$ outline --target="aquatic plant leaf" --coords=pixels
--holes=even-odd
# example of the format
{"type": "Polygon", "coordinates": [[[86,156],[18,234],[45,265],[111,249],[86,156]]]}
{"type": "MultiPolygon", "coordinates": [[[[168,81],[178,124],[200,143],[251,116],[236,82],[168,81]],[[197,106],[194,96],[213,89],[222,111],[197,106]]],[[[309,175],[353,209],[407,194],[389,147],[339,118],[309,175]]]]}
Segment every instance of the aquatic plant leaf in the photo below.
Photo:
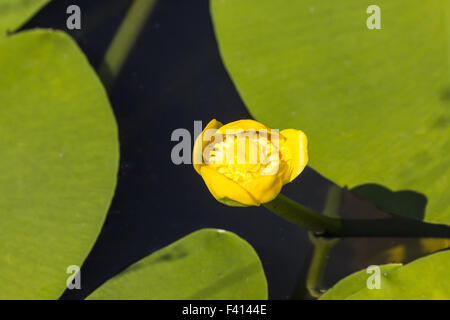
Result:
{"type": "Polygon", "coordinates": [[[119,156],[117,126],[105,90],[85,57],[71,38],[63,32],[37,30],[18,33],[0,42],[0,195],[0,299],[57,299],[66,288],[67,268],[72,265],[81,265],[89,252],[100,231],[115,190],[119,156]]]}
{"type": "Polygon", "coordinates": [[[381,0],[376,3],[381,8],[381,30],[369,30],[366,25],[368,3],[357,0],[338,1],[292,0],[281,1],[265,0],[211,0],[211,11],[219,46],[226,68],[250,112],[258,120],[273,128],[298,128],[306,133],[310,142],[310,165],[326,177],[343,186],[353,187],[379,184],[380,188],[358,188],[354,192],[363,191],[359,195],[374,201],[385,195],[391,198],[375,204],[389,212],[435,223],[450,224],[450,204],[447,193],[450,186],[450,55],[450,0],[399,0],[395,1],[381,0]],[[419,203],[423,208],[420,212],[407,210],[410,203],[419,203]],[[394,206],[390,201],[399,201],[394,206]]]}
{"type": "Polygon", "coordinates": [[[361,300],[431,300],[450,299],[450,249],[430,255],[416,260],[403,266],[396,264],[386,265],[380,266],[381,274],[381,281],[379,290],[375,288],[369,289],[366,283],[368,278],[374,274],[369,274],[364,270],[355,273],[343,279],[325,293],[320,299],[325,300],[340,300],[344,299],[361,300]]]}
{"type": "Polygon", "coordinates": [[[0,0],[0,40],[7,35],[8,32],[14,31],[21,26],[39,10],[49,2],[52,0],[0,0]]]}
{"type": "Polygon", "coordinates": [[[87,299],[192,299],[199,300],[222,299],[267,299],[268,295],[266,278],[260,261],[255,251],[247,242],[231,232],[213,229],[203,229],[192,233],[143,259],[108,281],[90,295],[87,299]]]}
{"type": "MultiPolygon", "coordinates": [[[[320,299],[325,300],[343,300],[361,289],[366,286],[367,280],[372,274],[368,274],[366,269],[359,271],[354,273],[341,280],[325,293],[321,297],[320,299]]],[[[380,267],[381,285],[383,287],[388,275],[393,271],[402,266],[399,264],[388,264],[379,266],[380,267]]]]}

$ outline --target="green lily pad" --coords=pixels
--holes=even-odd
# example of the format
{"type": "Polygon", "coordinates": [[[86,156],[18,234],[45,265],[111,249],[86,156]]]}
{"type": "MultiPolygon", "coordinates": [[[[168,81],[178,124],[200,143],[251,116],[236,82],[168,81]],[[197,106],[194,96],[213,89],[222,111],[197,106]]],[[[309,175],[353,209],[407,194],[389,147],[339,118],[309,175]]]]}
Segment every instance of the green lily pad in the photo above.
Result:
{"type": "Polygon", "coordinates": [[[260,261],[254,249],[245,241],[233,233],[221,230],[211,229],[204,229],[192,233],[164,248],[152,254],[133,265],[117,276],[108,281],[90,295],[88,299],[184,299],[206,300],[213,299],[267,299],[268,295],[266,278],[260,261]]]}
{"type": "MultiPolygon", "coordinates": [[[[341,280],[336,284],[329,290],[320,297],[321,300],[343,300],[352,295],[366,286],[367,279],[372,275],[367,273],[366,268],[353,274],[341,280]]],[[[401,264],[388,264],[379,266],[380,268],[380,281],[381,287],[384,287],[388,275],[395,270],[401,266],[401,264]]]]}
{"type": "Polygon", "coordinates": [[[15,30],[21,26],[39,10],[49,2],[52,0],[0,0],[0,40],[7,35],[7,33],[15,30]]]}
{"type": "MultiPolygon", "coordinates": [[[[376,3],[381,9],[381,30],[369,30],[366,26],[368,3],[357,0],[338,1],[292,0],[281,1],[265,0],[211,0],[211,10],[216,34],[224,62],[236,86],[252,115],[258,120],[274,128],[297,128],[306,132],[310,142],[310,166],[342,186],[357,187],[376,184],[392,193],[410,191],[410,196],[419,195],[419,199],[407,198],[406,201],[421,202],[425,196],[427,201],[423,212],[414,212],[414,217],[430,222],[450,224],[450,203],[447,198],[450,185],[450,67],[450,2],[446,0],[381,0],[376,3]]],[[[378,205],[391,213],[409,216],[404,204],[383,206],[387,201],[381,201],[378,205]]],[[[368,190],[364,187],[362,196],[369,194],[375,199],[381,193],[377,190],[368,190]]]]}
{"type": "Polygon", "coordinates": [[[325,293],[320,299],[325,300],[339,300],[343,299],[362,300],[433,300],[450,299],[450,251],[447,250],[424,257],[402,266],[396,264],[380,266],[381,274],[381,282],[380,289],[369,289],[366,284],[367,279],[372,275],[366,273],[366,270],[362,270],[347,277],[339,282],[332,288],[325,293]]]}
{"type": "Polygon", "coordinates": [[[117,126],[105,90],[85,57],[74,42],[64,32],[40,31],[20,32],[0,42],[0,166],[2,170],[0,181],[0,299],[57,299],[66,288],[67,268],[72,265],[81,266],[99,233],[115,190],[119,156],[117,126]]]}

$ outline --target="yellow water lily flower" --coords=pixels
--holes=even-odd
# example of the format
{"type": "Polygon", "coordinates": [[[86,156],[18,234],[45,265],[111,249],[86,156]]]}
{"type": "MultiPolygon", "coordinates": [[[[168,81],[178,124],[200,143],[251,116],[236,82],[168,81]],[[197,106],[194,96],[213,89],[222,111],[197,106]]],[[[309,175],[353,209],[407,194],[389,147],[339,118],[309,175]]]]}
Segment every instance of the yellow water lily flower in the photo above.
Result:
{"type": "Polygon", "coordinates": [[[203,178],[209,190],[218,201],[231,206],[258,206],[274,199],[280,193],[282,186],[294,180],[303,170],[308,162],[307,137],[301,130],[287,129],[280,131],[271,129],[254,120],[240,120],[224,125],[215,119],[210,121],[203,131],[196,139],[193,151],[193,164],[195,169],[203,178]]]}

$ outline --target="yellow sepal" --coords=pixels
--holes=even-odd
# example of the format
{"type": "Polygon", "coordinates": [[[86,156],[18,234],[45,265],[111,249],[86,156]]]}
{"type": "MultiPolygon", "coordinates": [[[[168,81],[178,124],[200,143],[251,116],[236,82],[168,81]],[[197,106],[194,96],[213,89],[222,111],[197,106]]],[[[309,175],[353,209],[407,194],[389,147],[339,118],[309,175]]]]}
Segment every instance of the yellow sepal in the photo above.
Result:
{"type": "Polygon", "coordinates": [[[260,203],[253,198],[250,193],[237,183],[214,170],[206,166],[201,166],[200,173],[206,184],[209,190],[215,198],[219,201],[222,199],[230,199],[244,205],[249,206],[258,206],[260,203]]]}
{"type": "Polygon", "coordinates": [[[288,146],[291,157],[290,164],[290,172],[289,182],[295,179],[304,169],[307,164],[309,159],[308,152],[308,142],[307,137],[301,130],[291,129],[285,129],[279,133],[286,138],[286,142],[288,146]]]}
{"type": "Polygon", "coordinates": [[[202,132],[196,139],[193,150],[193,155],[192,157],[194,169],[200,174],[200,168],[203,161],[202,154],[203,151],[210,141],[203,141],[203,136],[207,130],[216,130],[223,126],[220,122],[215,119],[212,119],[206,126],[202,132]]]}

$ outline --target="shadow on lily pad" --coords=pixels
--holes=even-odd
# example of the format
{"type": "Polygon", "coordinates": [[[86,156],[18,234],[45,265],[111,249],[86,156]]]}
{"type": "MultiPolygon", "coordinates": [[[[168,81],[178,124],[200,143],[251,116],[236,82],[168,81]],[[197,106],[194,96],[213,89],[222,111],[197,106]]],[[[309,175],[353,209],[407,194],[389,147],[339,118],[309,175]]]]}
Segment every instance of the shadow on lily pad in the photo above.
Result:
{"type": "Polygon", "coordinates": [[[378,208],[388,213],[418,220],[423,220],[425,214],[425,210],[427,202],[427,197],[423,194],[415,191],[407,190],[393,191],[383,186],[376,184],[364,184],[349,190],[359,197],[372,202],[378,208]]]}

